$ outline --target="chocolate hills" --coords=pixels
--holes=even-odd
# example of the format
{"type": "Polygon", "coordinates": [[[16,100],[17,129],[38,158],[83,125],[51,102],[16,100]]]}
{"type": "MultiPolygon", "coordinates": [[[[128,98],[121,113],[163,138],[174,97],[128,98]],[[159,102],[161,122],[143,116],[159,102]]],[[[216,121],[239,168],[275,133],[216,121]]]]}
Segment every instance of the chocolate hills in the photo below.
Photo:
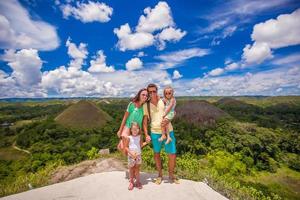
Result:
{"type": "Polygon", "coordinates": [[[98,107],[92,102],[87,100],[80,100],[80,101],[72,105],[65,110],[56,117],[55,120],[58,123],[66,127],[75,128],[81,128],[85,129],[86,128],[96,128],[101,127],[109,121],[111,120],[111,117],[105,112],[98,107]]]}
{"type": "Polygon", "coordinates": [[[192,123],[196,125],[214,125],[217,120],[222,117],[228,116],[228,114],[222,110],[218,108],[206,101],[202,100],[193,100],[191,101],[186,101],[181,105],[178,106],[176,110],[176,118],[192,123]]]}

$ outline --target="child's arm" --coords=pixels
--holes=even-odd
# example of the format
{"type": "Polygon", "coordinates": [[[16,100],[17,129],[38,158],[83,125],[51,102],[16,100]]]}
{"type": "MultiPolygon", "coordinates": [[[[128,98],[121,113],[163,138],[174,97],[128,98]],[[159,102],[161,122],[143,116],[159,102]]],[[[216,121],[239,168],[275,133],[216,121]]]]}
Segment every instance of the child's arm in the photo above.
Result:
{"type": "Polygon", "coordinates": [[[164,118],[170,111],[175,104],[175,98],[172,98],[170,101],[170,103],[167,107],[164,113],[164,117],[163,115],[164,118]]]}
{"type": "Polygon", "coordinates": [[[143,142],[142,138],[140,141],[140,144],[141,148],[142,148],[148,144],[147,142],[143,142]]]}

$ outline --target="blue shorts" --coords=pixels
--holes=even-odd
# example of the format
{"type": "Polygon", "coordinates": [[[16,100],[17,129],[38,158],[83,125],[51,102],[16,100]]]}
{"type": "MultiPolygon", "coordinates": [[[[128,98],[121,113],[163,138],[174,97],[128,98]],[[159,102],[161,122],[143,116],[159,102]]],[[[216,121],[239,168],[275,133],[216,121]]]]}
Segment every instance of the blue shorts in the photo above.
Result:
{"type": "Polygon", "coordinates": [[[159,139],[162,135],[161,134],[151,133],[151,139],[153,147],[154,152],[156,153],[160,153],[161,151],[162,146],[164,145],[165,151],[168,154],[176,154],[176,139],[172,130],[170,133],[170,136],[172,140],[170,143],[166,144],[165,145],[166,139],[164,141],[160,142],[159,139]]]}

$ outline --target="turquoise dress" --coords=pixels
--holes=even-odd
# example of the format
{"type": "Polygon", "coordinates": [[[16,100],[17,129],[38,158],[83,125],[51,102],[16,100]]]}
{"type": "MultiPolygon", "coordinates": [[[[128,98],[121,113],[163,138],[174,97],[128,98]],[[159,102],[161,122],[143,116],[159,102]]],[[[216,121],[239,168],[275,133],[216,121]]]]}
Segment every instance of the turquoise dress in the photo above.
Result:
{"type": "MultiPolygon", "coordinates": [[[[175,102],[168,114],[167,113],[166,118],[170,121],[174,118],[175,114],[176,98],[175,100],[174,98],[175,102]]],[[[172,102],[170,100],[166,100],[165,111],[170,104],[172,102]]]]}

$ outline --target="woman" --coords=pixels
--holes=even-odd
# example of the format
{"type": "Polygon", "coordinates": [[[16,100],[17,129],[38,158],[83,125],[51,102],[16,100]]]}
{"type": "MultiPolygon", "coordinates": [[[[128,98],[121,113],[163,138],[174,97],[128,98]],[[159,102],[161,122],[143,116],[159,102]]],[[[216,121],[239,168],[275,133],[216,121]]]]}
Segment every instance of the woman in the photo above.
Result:
{"type": "Polygon", "coordinates": [[[124,145],[126,141],[125,136],[129,136],[131,124],[133,121],[138,123],[139,127],[143,127],[142,124],[144,114],[143,109],[143,104],[147,101],[148,97],[148,93],[146,88],[142,88],[137,94],[131,101],[128,105],[125,113],[120,127],[117,133],[118,137],[122,139],[118,145],[118,149],[124,153],[125,155],[125,149],[124,145]]]}

